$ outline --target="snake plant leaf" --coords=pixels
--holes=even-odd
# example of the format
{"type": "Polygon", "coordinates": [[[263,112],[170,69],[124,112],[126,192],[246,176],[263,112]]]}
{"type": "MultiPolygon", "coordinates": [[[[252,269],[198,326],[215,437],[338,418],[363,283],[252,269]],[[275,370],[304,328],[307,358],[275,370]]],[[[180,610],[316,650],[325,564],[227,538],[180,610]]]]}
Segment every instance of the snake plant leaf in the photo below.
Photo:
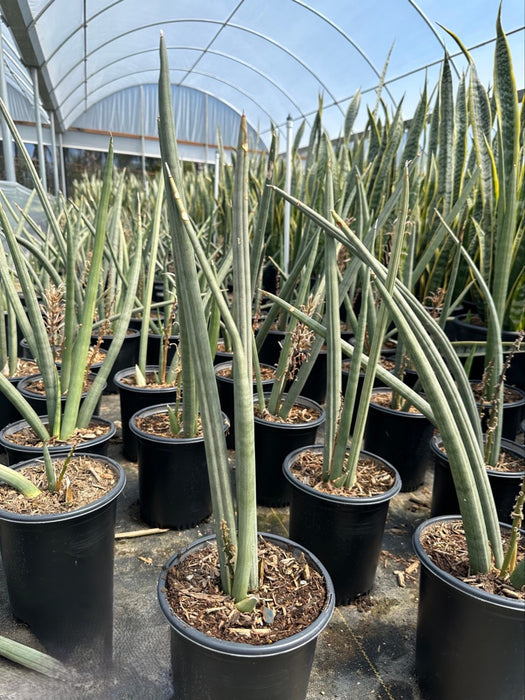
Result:
{"type": "Polygon", "coordinates": [[[0,635],[0,655],[12,661],[44,675],[71,683],[72,680],[78,680],[76,672],[69,668],[53,657],[16,641],[0,635]]]}
{"type": "MultiPolygon", "coordinates": [[[[183,351],[182,363],[184,392],[184,406],[186,406],[186,389],[192,389],[192,382],[197,381],[197,390],[201,396],[200,409],[205,439],[207,462],[215,521],[222,584],[224,592],[231,592],[232,586],[228,559],[225,548],[226,537],[235,548],[237,543],[237,531],[231,489],[230,474],[220,404],[216,387],[216,381],[208,341],[206,322],[202,306],[200,289],[195,266],[195,257],[191,240],[192,236],[198,241],[185,206],[182,192],[183,180],[178,157],[175,133],[169,65],[164,37],[161,33],[160,45],[159,104],[159,138],[165,171],[167,203],[176,267],[177,285],[181,315],[180,319],[181,343],[187,347],[183,351]],[[197,370],[189,374],[192,365],[187,363],[193,363],[197,370]]],[[[187,397],[191,403],[193,393],[187,397]]],[[[224,302],[221,291],[219,297],[224,302]]]]}

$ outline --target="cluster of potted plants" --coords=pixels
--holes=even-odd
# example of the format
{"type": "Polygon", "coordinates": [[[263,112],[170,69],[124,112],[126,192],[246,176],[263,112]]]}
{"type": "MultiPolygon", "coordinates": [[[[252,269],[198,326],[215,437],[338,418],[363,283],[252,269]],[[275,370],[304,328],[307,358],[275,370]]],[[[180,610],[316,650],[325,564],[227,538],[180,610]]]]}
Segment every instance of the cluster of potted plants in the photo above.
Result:
{"type": "MultiPolygon", "coordinates": [[[[509,48],[498,16],[493,104],[479,81],[471,58],[469,80],[461,78],[455,106],[447,57],[431,116],[425,90],[404,141],[401,111],[381,122],[377,105],[362,136],[352,134],[361,96],[352,99],[337,151],[322,129],[322,108],[312,130],[306,163],[297,172],[294,193],[284,192],[275,139],[264,167],[250,159],[243,116],[229,187],[224,182],[214,211],[190,203],[188,178],[178,158],[165,39],[160,37],[159,130],[163,172],[145,231],[140,222],[127,244],[136,252],[121,260],[115,223],[121,215],[122,183],[111,203],[112,153],[110,148],[94,225],[75,209],[60,224],[34,172],[35,188],[50,219],[42,291],[65,278],[64,302],[44,317],[26,247],[1,206],[0,219],[8,251],[0,247],[2,292],[36,361],[45,392],[46,414],[40,416],[1,373],[0,388],[25,419],[40,458],[0,468],[0,498],[15,489],[36,505],[45,490],[59,512],[36,516],[31,505],[16,514],[0,500],[0,543],[13,611],[40,635],[50,651],[67,660],[89,638],[99,663],[111,660],[111,596],[101,590],[111,588],[115,499],[125,485],[120,465],[71,441],[77,433],[92,433],[95,407],[103,392],[135,311],[141,313],[140,348],[136,363],[113,376],[120,395],[127,458],[138,460],[141,516],[158,527],[187,528],[213,513],[215,532],[170,557],[159,578],[158,599],[170,628],[174,698],[305,698],[316,642],[335,608],[369,592],[373,585],[389,503],[402,488],[415,489],[422,483],[432,447],[449,474],[456,501],[444,507],[433,494],[433,516],[414,532],[414,547],[421,564],[415,670],[426,698],[521,698],[523,694],[525,547],[521,524],[525,495],[523,453],[517,450],[518,473],[503,506],[491,474],[499,470],[503,430],[511,430],[504,414],[505,374],[524,353],[519,346],[523,315],[524,147],[509,48]],[[67,618],[61,630],[53,604],[32,609],[20,554],[31,545],[30,559],[40,573],[48,570],[50,545],[33,537],[20,546],[12,532],[37,519],[60,540],[53,546],[61,578],[79,585],[76,575],[62,569],[84,526],[106,527],[93,551],[98,581],[82,570],[79,576],[100,592],[84,620],[67,618]],[[369,410],[378,382],[392,412],[425,423],[416,447],[419,471],[412,473],[401,453],[389,449],[388,438],[373,430],[369,410]],[[289,273],[279,269],[279,246],[273,233],[284,200],[293,205],[293,253],[289,273]],[[290,506],[290,540],[258,532],[257,505],[290,506]],[[467,340],[449,326],[453,311],[470,300],[486,326],[486,337],[467,340]],[[74,476],[86,470],[108,486],[106,495],[75,509],[74,476]],[[93,346],[111,321],[113,339],[81,405],[81,394],[93,346]],[[160,313],[159,345],[153,362],[147,362],[154,282],[159,268],[165,273],[162,300],[152,305],[160,313]],[[79,285],[74,253],[83,237],[89,250],[84,283],[79,285]],[[483,405],[472,387],[477,354],[484,350],[483,405]],[[213,364],[219,336],[232,351],[228,368],[213,364]],[[273,291],[262,288],[266,261],[279,271],[273,291]],[[381,362],[386,343],[393,340],[393,370],[381,362]],[[519,341],[512,349],[502,333],[510,324],[519,341]],[[228,374],[228,411],[217,371],[228,374]],[[320,371],[323,388],[311,399],[312,377],[320,371]],[[114,291],[111,303],[101,300],[101,280],[114,291]],[[437,319],[426,304],[431,295],[440,305],[437,319]],[[199,604],[213,609],[203,626],[199,604]],[[275,355],[269,356],[270,338],[278,336],[275,355]],[[53,633],[47,634],[49,609],[54,613],[53,633]],[[272,371],[265,385],[261,368],[267,363],[272,371]],[[351,363],[343,388],[343,358],[351,363]],[[91,626],[103,617],[106,626],[96,632],[91,626]],[[324,424],[323,443],[316,442],[319,425],[324,424]],[[466,146],[468,130],[474,135],[472,151],[466,146]],[[142,252],[151,264],[141,270],[142,252]],[[417,374],[407,382],[408,366],[417,374]],[[494,649],[493,638],[506,641],[494,649]]],[[[1,111],[18,138],[4,106],[1,111]]]]}

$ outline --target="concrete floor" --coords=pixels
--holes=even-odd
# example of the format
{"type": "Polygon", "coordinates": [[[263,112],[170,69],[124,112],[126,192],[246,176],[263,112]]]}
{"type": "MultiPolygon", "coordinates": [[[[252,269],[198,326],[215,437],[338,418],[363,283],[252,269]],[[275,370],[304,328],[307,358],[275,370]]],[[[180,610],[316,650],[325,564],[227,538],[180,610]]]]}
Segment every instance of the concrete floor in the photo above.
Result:
{"type": "MultiPolygon", "coordinates": [[[[360,700],[364,698],[379,700],[422,700],[413,673],[418,590],[418,568],[411,546],[411,536],[417,524],[428,516],[431,481],[429,474],[425,485],[413,493],[399,494],[391,502],[376,581],[367,605],[355,604],[337,608],[330,623],[319,639],[307,697],[311,700],[360,700]]],[[[133,700],[168,700],[171,696],[169,649],[169,629],[156,600],[156,586],[161,567],[174,552],[199,536],[212,531],[211,522],[206,522],[191,530],[115,540],[114,663],[112,672],[102,678],[96,668],[91,675],[84,674],[78,683],[52,680],[0,658],[0,700],[133,700]]],[[[125,466],[128,482],[118,504],[117,533],[139,530],[148,526],[139,519],[137,465],[122,459],[120,429],[111,445],[109,454],[125,466]]],[[[0,633],[38,648],[39,644],[25,626],[13,620],[9,608],[2,568],[0,562],[0,633]]],[[[259,508],[260,530],[287,535],[287,509],[259,508]]],[[[120,417],[118,395],[103,396],[101,414],[118,421],[120,417]]]]}

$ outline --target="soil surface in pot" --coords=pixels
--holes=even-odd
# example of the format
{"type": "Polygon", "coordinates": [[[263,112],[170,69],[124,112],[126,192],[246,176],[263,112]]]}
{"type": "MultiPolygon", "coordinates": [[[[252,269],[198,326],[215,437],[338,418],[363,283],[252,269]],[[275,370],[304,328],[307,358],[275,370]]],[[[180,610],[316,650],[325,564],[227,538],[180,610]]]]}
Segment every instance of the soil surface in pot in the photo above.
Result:
{"type": "MultiPolygon", "coordinates": [[[[39,378],[34,380],[27,383],[25,388],[28,392],[42,396],[46,394],[45,384],[43,379],[39,378]]],[[[90,390],[94,380],[93,376],[89,376],[85,381],[83,385],[83,394],[90,390]]],[[[61,396],[66,396],[68,392],[64,392],[61,396]]]]}
{"type": "MultiPolygon", "coordinates": [[[[275,379],[275,368],[262,366],[260,369],[261,377],[262,381],[271,380],[275,379]]],[[[232,377],[232,367],[227,367],[216,371],[216,374],[223,377],[230,378],[232,377]]],[[[254,381],[255,379],[255,372],[254,374],[254,381]]]]}
{"type": "MultiPolygon", "coordinates": [[[[161,388],[170,388],[175,386],[176,382],[158,382],[158,372],[146,372],[145,378],[146,380],[146,387],[142,388],[150,388],[154,389],[161,388]]],[[[122,377],[119,381],[123,384],[134,387],[137,387],[136,379],[134,374],[126,377],[122,377]]]]}
{"type": "MultiPolygon", "coordinates": [[[[384,369],[388,371],[392,371],[395,367],[395,361],[384,356],[380,356],[379,363],[384,369]]],[[[342,370],[345,372],[350,372],[351,366],[351,358],[347,358],[342,361],[342,370]]],[[[361,369],[361,372],[364,372],[364,369],[361,369]]]]}
{"type": "Polygon", "coordinates": [[[9,376],[12,378],[19,378],[28,376],[39,373],[39,367],[35,361],[18,358],[17,361],[16,372],[12,375],[5,374],[9,369],[7,362],[3,372],[5,376],[9,376]]]}
{"type": "MultiPolygon", "coordinates": [[[[519,392],[514,390],[512,387],[504,385],[503,390],[503,401],[505,404],[509,404],[517,402],[521,400],[524,396],[519,392]]],[[[485,400],[486,385],[482,382],[471,384],[476,401],[481,402],[488,406],[491,403],[485,400]]]]}
{"type": "Polygon", "coordinates": [[[305,557],[296,558],[287,551],[259,536],[259,584],[256,608],[250,613],[240,612],[231,598],[221,591],[217,550],[214,542],[186,556],[181,563],[169,570],[166,580],[167,598],[174,613],[193,627],[211,636],[226,640],[256,645],[269,644],[288,637],[308,627],[319,615],[324,605],[327,593],[325,583],[321,574],[308,564],[305,557]]]}
{"type": "MultiPolygon", "coordinates": [[[[0,484],[0,507],[5,510],[16,513],[29,515],[66,513],[72,511],[96,501],[110,491],[117,483],[118,475],[106,462],[89,455],[77,455],[72,457],[68,464],[59,489],[53,493],[48,490],[45,469],[42,463],[36,463],[23,468],[18,471],[35,484],[42,492],[38,497],[31,499],[27,498],[16,490],[5,484],[0,484]]],[[[57,476],[61,473],[66,459],[54,459],[53,463],[57,476]]]]}
{"type": "MultiPolygon", "coordinates": [[[[501,448],[498,461],[494,466],[487,467],[492,471],[497,471],[505,473],[513,473],[525,471],[525,458],[519,455],[507,452],[501,448]]],[[[439,450],[445,454],[447,453],[442,444],[439,446],[439,450]]]]}
{"type": "MultiPolygon", "coordinates": [[[[459,520],[431,524],[426,527],[421,537],[421,545],[430,558],[441,570],[474,587],[494,594],[525,601],[525,590],[518,590],[511,586],[509,582],[499,576],[499,572],[495,568],[487,574],[470,575],[467,546],[462,524],[459,520]]],[[[518,560],[525,555],[525,537],[521,537],[518,544],[518,560]]],[[[508,533],[503,533],[504,552],[508,541],[508,533]]]]}
{"type": "Polygon", "coordinates": [[[261,411],[258,404],[256,404],[254,409],[255,415],[259,418],[269,422],[292,424],[297,424],[308,423],[317,420],[321,415],[320,411],[312,407],[298,405],[294,405],[291,409],[286,419],[281,418],[268,412],[267,410],[261,411]]]}
{"type": "MultiPolygon", "coordinates": [[[[172,432],[168,413],[165,411],[141,417],[138,417],[135,421],[137,428],[146,433],[168,438],[184,438],[188,437],[182,432],[176,435],[172,432]]],[[[194,437],[202,437],[203,434],[200,416],[197,421],[197,429],[194,437]]]]}
{"type": "MultiPolygon", "coordinates": [[[[65,440],[61,440],[56,437],[51,437],[47,443],[48,447],[55,446],[65,445],[69,446],[74,445],[76,446],[81,445],[87,441],[106,435],[110,431],[111,426],[92,421],[87,428],[76,428],[71,436],[65,440]]],[[[5,436],[5,439],[14,444],[30,447],[42,447],[43,443],[33,430],[29,426],[5,436]]]]}
{"type": "MultiPolygon", "coordinates": [[[[392,410],[400,410],[397,406],[393,408],[391,404],[392,400],[392,392],[388,391],[389,392],[374,392],[370,398],[371,402],[375,404],[383,407],[392,408],[392,410]]],[[[415,407],[410,405],[407,412],[419,415],[421,414],[415,407]]],[[[399,397],[402,403],[403,403],[403,399],[399,397]]]]}
{"type": "MultiPolygon", "coordinates": [[[[87,362],[88,371],[91,366],[96,364],[100,364],[106,360],[107,352],[96,347],[92,347],[88,355],[87,362]]],[[[56,355],[55,359],[57,363],[62,361],[62,351],[59,347],[55,354],[56,355]]]]}
{"type": "Polygon", "coordinates": [[[291,469],[293,475],[307,485],[319,491],[338,496],[355,497],[369,497],[379,495],[388,491],[394,485],[395,475],[370,458],[362,458],[358,461],[356,482],[352,488],[340,487],[330,481],[324,482],[322,478],[323,456],[322,452],[307,450],[299,454],[291,469]]]}

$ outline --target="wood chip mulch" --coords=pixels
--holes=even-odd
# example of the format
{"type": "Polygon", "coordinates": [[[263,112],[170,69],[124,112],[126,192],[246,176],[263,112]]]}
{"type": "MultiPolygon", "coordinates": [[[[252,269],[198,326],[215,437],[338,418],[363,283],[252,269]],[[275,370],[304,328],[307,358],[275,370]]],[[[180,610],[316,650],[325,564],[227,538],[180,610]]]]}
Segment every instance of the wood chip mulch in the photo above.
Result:
{"type": "MultiPolygon", "coordinates": [[[[170,382],[170,383],[158,381],[158,374],[155,372],[146,372],[145,376],[146,382],[146,387],[142,388],[150,388],[154,389],[161,388],[171,388],[175,386],[177,382],[170,382]]],[[[120,380],[123,384],[130,386],[135,387],[137,386],[135,376],[134,374],[124,377],[120,380]]]]}
{"type": "MultiPolygon", "coordinates": [[[[17,359],[17,364],[15,373],[10,377],[15,378],[19,378],[28,376],[38,374],[40,370],[36,362],[32,360],[27,360],[20,358],[17,359]]],[[[4,375],[8,377],[8,366],[7,364],[3,371],[4,375]]]]}
{"type": "Polygon", "coordinates": [[[502,450],[500,453],[498,462],[494,467],[490,466],[490,470],[510,473],[517,472],[525,472],[525,457],[514,454],[512,454],[502,450]]]}
{"type": "MultiPolygon", "coordinates": [[[[392,392],[380,392],[374,391],[371,397],[371,402],[375,404],[383,407],[392,408],[391,404],[392,398],[392,392]]],[[[414,406],[410,405],[407,412],[419,415],[421,414],[414,406]]]]}
{"type": "MultiPolygon", "coordinates": [[[[421,540],[421,545],[430,558],[439,568],[470,585],[490,593],[525,601],[525,589],[518,590],[511,586],[508,581],[500,578],[496,569],[486,574],[471,575],[469,568],[468,553],[463,527],[460,521],[434,523],[425,528],[421,540]]],[[[518,546],[518,560],[525,555],[525,537],[521,537],[518,546]]],[[[508,538],[508,534],[503,533],[504,549],[508,538]]]]}
{"type": "Polygon", "coordinates": [[[216,545],[211,543],[185,557],[182,562],[168,572],[166,581],[167,599],[174,613],[193,627],[210,636],[226,640],[256,645],[273,643],[303,630],[318,617],[325,603],[327,593],[324,580],[320,573],[308,564],[303,554],[298,558],[276,545],[259,537],[259,588],[255,593],[258,603],[252,613],[241,613],[230,598],[221,591],[216,545]]]}
{"type": "MultiPolygon", "coordinates": [[[[492,471],[497,471],[507,473],[516,473],[525,472],[525,458],[517,454],[512,454],[501,449],[498,461],[495,466],[491,466],[486,467],[492,471]]],[[[447,453],[442,443],[439,446],[439,450],[445,454],[447,453]]]]}
{"type": "Polygon", "coordinates": [[[320,411],[314,408],[298,405],[294,405],[290,411],[286,419],[281,418],[280,416],[274,415],[265,410],[261,411],[257,404],[254,409],[254,412],[257,417],[266,421],[284,424],[297,424],[308,423],[317,420],[321,415],[320,411]]]}
{"type": "MultiPolygon", "coordinates": [[[[29,499],[5,484],[0,484],[0,508],[15,513],[31,515],[43,514],[66,513],[93,502],[102,497],[114,487],[117,481],[117,476],[114,470],[105,463],[90,456],[79,454],[72,457],[66,469],[65,476],[59,491],[52,493],[47,489],[47,481],[44,467],[42,462],[35,462],[35,466],[26,466],[19,472],[30,479],[38,488],[42,490],[42,494],[33,499],[29,499]]],[[[57,458],[53,460],[56,475],[59,475],[65,460],[57,458]]]]}
{"type": "MultiPolygon", "coordinates": [[[[42,396],[46,395],[46,390],[43,378],[39,378],[28,382],[25,387],[28,392],[42,396]]],[[[94,381],[94,377],[90,376],[85,380],[83,387],[83,393],[86,393],[91,387],[94,381]]],[[[63,396],[67,396],[67,391],[61,395],[63,396]]]]}
{"type": "MultiPolygon", "coordinates": [[[[182,438],[188,437],[182,433],[174,435],[171,430],[169,418],[167,411],[163,411],[138,418],[135,421],[138,428],[142,431],[151,435],[156,435],[160,437],[175,438],[179,437],[182,438]]],[[[203,433],[201,420],[198,417],[197,426],[196,437],[202,437],[203,433]]]]}
{"type": "MultiPolygon", "coordinates": [[[[47,445],[51,447],[63,445],[67,447],[73,445],[77,446],[82,444],[89,440],[106,435],[112,427],[104,423],[92,421],[87,428],[76,428],[72,435],[65,440],[61,440],[56,437],[51,437],[47,445]]],[[[42,442],[30,427],[25,427],[15,432],[10,432],[4,435],[5,439],[14,444],[32,447],[42,447],[42,442]]]]}
{"type": "Polygon", "coordinates": [[[322,492],[340,496],[353,497],[369,497],[384,493],[392,487],[395,481],[395,477],[392,471],[383,467],[375,461],[369,458],[360,459],[357,468],[356,482],[352,488],[339,487],[329,481],[325,482],[322,477],[323,455],[321,451],[306,450],[299,454],[291,470],[294,476],[309,486],[322,492]]]}
{"type": "MultiPolygon", "coordinates": [[[[510,404],[521,401],[523,397],[523,395],[509,386],[504,385],[503,390],[503,404],[510,404]]],[[[486,385],[482,382],[477,383],[472,383],[471,387],[477,402],[482,402],[486,406],[490,406],[490,402],[486,401],[485,397],[486,391],[486,385]]]]}
{"type": "MultiPolygon", "coordinates": [[[[262,381],[269,381],[275,379],[276,368],[269,366],[260,366],[260,372],[262,381]]],[[[216,370],[216,374],[223,377],[228,378],[232,378],[233,371],[231,366],[216,370]]],[[[255,379],[255,372],[254,374],[254,381],[255,379]]]]}

